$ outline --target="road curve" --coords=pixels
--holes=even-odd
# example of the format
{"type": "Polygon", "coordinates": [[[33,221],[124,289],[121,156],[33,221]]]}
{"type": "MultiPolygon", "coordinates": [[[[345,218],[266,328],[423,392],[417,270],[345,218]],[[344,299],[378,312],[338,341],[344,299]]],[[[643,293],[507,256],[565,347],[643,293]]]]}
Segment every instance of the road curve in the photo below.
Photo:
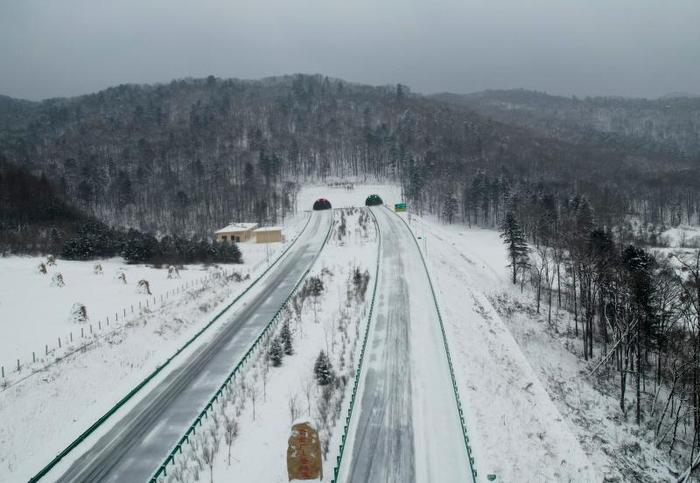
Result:
{"type": "Polygon", "coordinates": [[[401,220],[385,208],[373,208],[383,239],[374,320],[370,330],[364,370],[359,389],[358,413],[351,423],[349,442],[351,453],[340,468],[340,481],[359,483],[466,482],[472,480],[451,381],[448,363],[427,276],[411,233],[401,220]]]}
{"type": "Polygon", "coordinates": [[[215,337],[185,360],[104,435],[88,451],[75,461],[57,481],[64,482],[101,482],[124,481],[133,482],[148,481],[182,435],[279,308],[320,249],[332,219],[332,211],[313,212],[310,224],[283,260],[261,281],[262,287],[243,308],[234,306],[232,310],[239,309],[218,331],[215,337]]]}

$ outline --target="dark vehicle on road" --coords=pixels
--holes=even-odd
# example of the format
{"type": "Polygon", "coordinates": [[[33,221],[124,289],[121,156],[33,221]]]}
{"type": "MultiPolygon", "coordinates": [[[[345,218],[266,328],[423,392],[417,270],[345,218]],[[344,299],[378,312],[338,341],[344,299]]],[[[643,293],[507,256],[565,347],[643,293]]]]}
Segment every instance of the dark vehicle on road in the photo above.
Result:
{"type": "Polygon", "coordinates": [[[373,194],[369,196],[366,199],[365,205],[368,206],[375,206],[382,205],[383,201],[379,195],[373,194]]]}
{"type": "Polygon", "coordinates": [[[330,201],[324,198],[320,198],[314,202],[313,206],[313,210],[324,210],[331,209],[332,207],[330,201]]]}

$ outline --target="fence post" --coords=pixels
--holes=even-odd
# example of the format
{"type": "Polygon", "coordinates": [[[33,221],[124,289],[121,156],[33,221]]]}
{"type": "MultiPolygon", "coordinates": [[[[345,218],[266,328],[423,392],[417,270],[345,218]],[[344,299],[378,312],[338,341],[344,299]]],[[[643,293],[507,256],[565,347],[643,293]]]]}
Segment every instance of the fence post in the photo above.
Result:
{"type": "Polygon", "coordinates": [[[18,357],[17,362],[17,372],[21,371],[20,370],[20,360],[18,357]]]}
{"type": "Polygon", "coordinates": [[[34,364],[36,362],[36,358],[34,350],[32,353],[32,360],[34,364]]]}
{"type": "Polygon", "coordinates": [[[0,366],[0,373],[3,379],[5,378],[5,371],[4,366],[0,366]]]}
{"type": "Polygon", "coordinates": [[[45,355],[48,355],[48,345],[45,345],[45,355]]]}
{"type": "Polygon", "coordinates": [[[70,333],[70,342],[73,342],[72,330],[70,333]]]}
{"type": "Polygon", "coordinates": [[[61,339],[62,338],[58,337],[58,347],[60,350],[61,346],[61,339]]]}
{"type": "Polygon", "coordinates": [[[84,329],[85,328],[81,327],[81,338],[85,337],[84,336],[84,329]]]}

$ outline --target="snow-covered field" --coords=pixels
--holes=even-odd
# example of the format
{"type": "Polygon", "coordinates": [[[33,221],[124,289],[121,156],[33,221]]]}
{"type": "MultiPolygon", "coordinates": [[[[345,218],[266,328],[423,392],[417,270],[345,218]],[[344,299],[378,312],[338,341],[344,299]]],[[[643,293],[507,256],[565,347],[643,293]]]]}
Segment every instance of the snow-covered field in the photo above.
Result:
{"type": "Polygon", "coordinates": [[[498,481],[538,482],[543,481],[669,481],[671,477],[662,454],[641,438],[637,426],[620,418],[617,397],[600,391],[593,380],[587,377],[587,367],[575,353],[575,342],[566,335],[566,322],[560,322],[560,332],[547,327],[546,314],[539,316],[534,311],[531,294],[511,285],[508,280],[504,247],[497,232],[458,225],[444,225],[431,218],[423,219],[414,216],[412,225],[416,234],[420,236],[439,290],[462,396],[467,408],[467,420],[476,454],[476,463],[481,475],[495,474],[498,481]]]}
{"type": "Polygon", "coordinates": [[[671,228],[663,232],[660,239],[667,245],[672,248],[684,248],[689,247],[696,248],[700,248],[700,227],[694,226],[682,225],[675,228],[671,228]]]}
{"type": "MultiPolygon", "coordinates": [[[[570,320],[563,312],[555,314],[554,328],[534,312],[531,295],[509,285],[504,246],[496,231],[442,224],[430,217],[409,217],[427,259],[440,301],[480,481],[491,475],[504,482],[670,481],[668,461],[632,423],[618,416],[617,399],[586,375],[588,366],[576,355],[576,341],[566,334],[570,320]]],[[[190,266],[180,272],[180,279],[167,279],[167,270],[122,263],[119,259],[101,260],[103,275],[93,273],[95,262],[71,262],[60,260],[43,275],[36,268],[43,259],[29,257],[0,258],[0,364],[4,365],[9,386],[0,390],[0,482],[24,481],[66,444],[182,344],[249,283],[213,277],[216,267],[190,266]],[[45,356],[45,344],[53,351],[60,336],[64,352],[71,333],[78,344],[81,327],[87,335],[91,324],[100,341],[38,372],[31,373],[59,352],[45,356]],[[81,325],[70,319],[71,307],[78,301],[86,306],[89,320],[81,325]],[[136,281],[148,279],[152,293],[149,297],[137,292],[136,281]],[[63,273],[65,287],[51,286],[54,273],[63,273]],[[122,269],[126,275],[127,285],[114,276],[122,269]],[[21,371],[16,373],[16,358],[21,359],[21,371]],[[38,363],[30,363],[34,351],[38,363]]],[[[322,439],[329,449],[324,465],[324,480],[330,480],[344,420],[350,386],[334,393],[330,407],[323,407],[322,391],[313,381],[313,364],[321,349],[331,352],[336,374],[351,377],[357,342],[366,318],[366,304],[348,300],[348,278],[353,267],[372,270],[376,254],[375,238],[357,230],[357,219],[349,217],[349,232],[342,242],[335,237],[323,252],[311,274],[321,276],[327,289],[316,306],[308,299],[299,315],[289,314],[294,336],[294,354],[284,357],[281,367],[269,367],[262,352],[246,372],[246,389],[237,389],[225,411],[238,422],[238,433],[231,446],[231,463],[223,438],[213,466],[215,481],[228,481],[245,474],[247,481],[287,482],[285,458],[291,422],[306,418],[322,430],[322,439]]],[[[367,195],[378,193],[388,206],[402,199],[398,185],[359,185],[352,189],[316,185],[300,190],[297,206],[307,210],[316,198],[327,197],[335,207],[362,206],[367,195]]],[[[241,244],[245,264],[223,268],[254,276],[264,269],[269,254],[265,245],[241,244]]],[[[290,242],[307,217],[302,213],[287,220],[285,234],[290,242]]],[[[693,234],[667,233],[673,246],[683,245],[693,234]]],[[[210,479],[204,468],[199,480],[210,479]]]]}
{"type": "Polygon", "coordinates": [[[88,330],[91,324],[96,331],[99,324],[107,326],[107,317],[114,325],[116,313],[122,320],[125,307],[129,317],[132,313],[131,306],[145,306],[147,299],[152,306],[154,296],[160,301],[161,296],[184,285],[201,281],[208,271],[204,266],[188,266],[179,271],[179,278],[168,278],[167,268],[157,269],[142,265],[127,265],[120,259],[101,260],[92,262],[57,260],[56,265],[47,267],[47,274],[40,274],[37,268],[46,258],[13,256],[0,259],[0,330],[4,335],[0,340],[0,363],[8,370],[16,369],[16,359],[20,359],[23,364],[31,361],[33,350],[39,356],[44,356],[46,343],[52,348],[57,345],[57,339],[62,337],[64,345],[70,333],[77,339],[80,335],[80,329],[88,330]],[[88,319],[85,323],[77,323],[71,317],[71,310],[74,303],[81,303],[86,307],[88,319]],[[137,289],[138,280],[148,280],[152,294],[150,297],[137,289]],[[66,284],[60,288],[52,283],[52,276],[61,273],[66,284]],[[103,274],[94,274],[94,266],[98,263],[103,267],[103,274]],[[126,278],[126,284],[116,277],[123,272],[126,278]]]}
{"type": "MultiPolygon", "coordinates": [[[[283,244],[278,243],[270,244],[241,243],[244,264],[222,264],[217,266],[187,265],[174,278],[169,278],[167,266],[160,268],[139,264],[127,264],[119,258],[84,261],[57,260],[54,266],[46,265],[46,257],[0,257],[0,365],[4,366],[8,379],[15,379],[11,373],[16,371],[18,358],[21,368],[33,361],[33,352],[37,360],[46,359],[46,349],[53,350],[58,347],[58,339],[62,338],[62,346],[80,338],[81,330],[86,334],[108,329],[108,323],[112,326],[117,322],[134,318],[139,312],[139,308],[166,300],[186,289],[202,284],[205,278],[222,269],[228,272],[236,271],[242,275],[252,274],[268,262],[283,244]],[[75,303],[85,305],[88,320],[79,324],[72,318],[72,310],[75,303]],[[151,296],[145,294],[137,285],[140,280],[148,280],[151,296]],[[64,286],[57,286],[52,280],[56,274],[62,274],[64,286]],[[48,273],[40,273],[38,267],[43,262],[48,273]],[[101,266],[101,274],[94,273],[97,263],[101,266]],[[125,282],[117,277],[124,273],[125,282]]],[[[290,241],[306,217],[298,216],[291,219],[286,235],[290,241]]]]}
{"type": "MultiPolygon", "coordinates": [[[[41,369],[42,360],[23,368],[20,374],[8,373],[9,387],[0,387],[0,474],[0,482],[24,481],[48,461],[169,356],[248,285],[249,281],[210,276],[201,283],[193,283],[197,277],[192,276],[188,287],[176,292],[164,300],[135,311],[132,317],[129,307],[127,319],[112,323],[90,337],[85,323],[86,338],[82,339],[74,332],[75,345],[87,339],[96,342],[57,362],[48,361],[48,367],[41,369]]],[[[253,278],[267,267],[268,251],[271,259],[288,245],[305,224],[308,213],[290,219],[286,229],[287,243],[270,245],[272,253],[264,245],[240,244],[246,263],[226,268],[228,274],[233,269],[242,274],[250,273],[253,278]]],[[[93,277],[102,277],[102,283],[109,284],[105,261],[101,261],[105,274],[98,276],[91,271],[95,263],[83,262],[85,269],[75,268],[87,278],[85,291],[89,292],[89,282],[93,277]]],[[[14,331],[27,333],[27,341],[33,333],[21,325],[22,318],[14,318],[14,331]]],[[[122,302],[116,289],[115,295],[103,298],[104,303],[119,307],[122,302]]],[[[58,324],[74,324],[61,314],[53,320],[58,324]]],[[[66,274],[66,287],[46,287],[46,291],[67,289],[71,281],[66,274]]],[[[190,269],[201,277],[207,273],[202,269],[190,269]]],[[[128,286],[135,291],[134,282],[127,277],[128,286]]],[[[66,262],[58,260],[56,269],[60,269],[66,262]]],[[[64,302],[70,306],[74,301],[67,297],[64,302]]],[[[37,283],[30,272],[29,282],[37,283]]],[[[88,306],[88,316],[96,317],[88,306]]],[[[135,306],[141,296],[136,293],[135,306]]],[[[149,268],[141,267],[136,270],[154,270],[149,268]]],[[[33,264],[23,260],[30,269],[33,264]]],[[[211,266],[209,272],[216,272],[211,266]]],[[[3,276],[2,283],[8,283],[3,276]]],[[[63,350],[67,348],[64,339],[63,350]]]]}

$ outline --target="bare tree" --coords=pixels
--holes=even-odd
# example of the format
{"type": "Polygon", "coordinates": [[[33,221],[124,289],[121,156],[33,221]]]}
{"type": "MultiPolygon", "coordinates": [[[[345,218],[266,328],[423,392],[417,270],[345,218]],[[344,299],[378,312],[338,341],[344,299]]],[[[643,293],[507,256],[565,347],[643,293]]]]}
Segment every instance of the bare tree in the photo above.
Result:
{"type": "Polygon", "coordinates": [[[300,411],[298,405],[298,397],[296,393],[290,393],[288,401],[288,405],[290,413],[290,419],[291,419],[290,423],[293,423],[298,417],[300,411]]]}
{"type": "Polygon", "coordinates": [[[225,441],[227,445],[228,449],[228,465],[231,466],[231,448],[233,443],[238,435],[239,431],[239,426],[238,421],[233,417],[228,416],[230,415],[225,415],[224,422],[224,433],[225,441]]]}
{"type": "Polygon", "coordinates": [[[249,386],[248,390],[248,394],[252,403],[253,419],[255,422],[256,416],[256,402],[259,398],[260,392],[256,385],[253,384],[249,386]]]}

